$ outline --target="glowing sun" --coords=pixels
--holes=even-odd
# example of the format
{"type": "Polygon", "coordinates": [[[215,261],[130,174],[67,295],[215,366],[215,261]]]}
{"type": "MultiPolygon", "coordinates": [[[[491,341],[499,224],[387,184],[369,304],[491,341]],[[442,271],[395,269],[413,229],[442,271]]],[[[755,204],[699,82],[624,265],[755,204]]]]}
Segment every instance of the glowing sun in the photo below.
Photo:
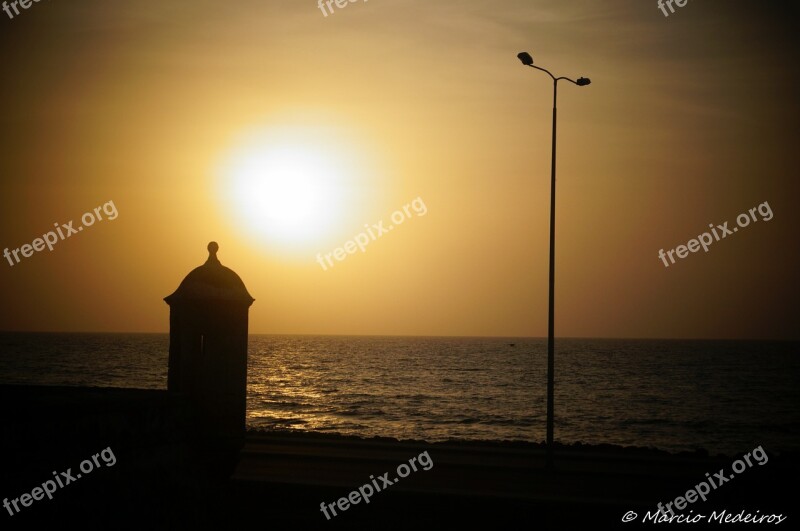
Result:
{"type": "Polygon", "coordinates": [[[221,193],[230,213],[240,226],[249,233],[271,244],[278,244],[285,249],[307,248],[320,242],[337,229],[348,208],[355,204],[358,187],[354,185],[357,175],[352,159],[336,139],[312,130],[283,129],[259,132],[228,153],[222,168],[221,193]]]}

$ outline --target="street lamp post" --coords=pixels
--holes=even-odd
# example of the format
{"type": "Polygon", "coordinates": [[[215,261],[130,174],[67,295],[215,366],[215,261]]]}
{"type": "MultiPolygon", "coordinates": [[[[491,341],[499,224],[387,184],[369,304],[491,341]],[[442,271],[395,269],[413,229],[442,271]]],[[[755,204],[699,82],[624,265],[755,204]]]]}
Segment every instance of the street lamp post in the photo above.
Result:
{"type": "Polygon", "coordinates": [[[551,470],[553,466],[554,395],[554,291],[555,217],[556,149],[557,84],[559,80],[566,80],[578,86],[584,86],[589,85],[591,81],[587,78],[581,77],[575,80],[565,77],[556,77],[546,69],[534,65],[532,58],[528,52],[521,52],[517,56],[524,65],[540,70],[548,74],[553,80],[554,93],[553,100],[551,175],[550,237],[549,278],[548,345],[547,388],[546,453],[546,467],[551,470]]]}

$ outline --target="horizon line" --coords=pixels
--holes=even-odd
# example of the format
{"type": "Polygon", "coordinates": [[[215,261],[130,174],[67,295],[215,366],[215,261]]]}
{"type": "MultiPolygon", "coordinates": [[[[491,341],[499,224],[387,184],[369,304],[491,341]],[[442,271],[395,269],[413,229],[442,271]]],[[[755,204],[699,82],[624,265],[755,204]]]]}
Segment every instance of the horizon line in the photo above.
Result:
{"type": "MultiPolygon", "coordinates": [[[[344,333],[340,334],[320,333],[278,333],[248,332],[248,336],[271,336],[326,337],[397,337],[420,338],[453,338],[476,339],[506,339],[529,340],[547,340],[547,336],[469,335],[387,334],[350,334],[344,333]]],[[[623,337],[601,336],[555,336],[555,339],[568,340],[576,339],[593,340],[648,340],[671,341],[731,341],[754,342],[800,342],[800,338],[715,338],[693,337],[623,337]]],[[[62,331],[54,330],[50,331],[22,330],[0,330],[0,334],[11,334],[15,333],[28,334],[59,334],[134,335],[169,335],[169,331],[148,332],[136,331],[62,331]]]]}

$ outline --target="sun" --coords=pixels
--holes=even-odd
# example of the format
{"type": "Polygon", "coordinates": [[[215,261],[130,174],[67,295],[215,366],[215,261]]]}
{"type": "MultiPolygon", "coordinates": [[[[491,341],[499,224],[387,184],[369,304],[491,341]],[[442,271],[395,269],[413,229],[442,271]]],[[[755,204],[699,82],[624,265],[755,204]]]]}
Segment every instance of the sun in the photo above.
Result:
{"type": "Polygon", "coordinates": [[[359,170],[351,153],[334,137],[309,128],[282,128],[262,131],[250,136],[227,154],[220,172],[220,190],[228,211],[237,224],[250,235],[273,247],[289,250],[302,250],[318,245],[339,228],[348,208],[357,203],[359,170]]]}

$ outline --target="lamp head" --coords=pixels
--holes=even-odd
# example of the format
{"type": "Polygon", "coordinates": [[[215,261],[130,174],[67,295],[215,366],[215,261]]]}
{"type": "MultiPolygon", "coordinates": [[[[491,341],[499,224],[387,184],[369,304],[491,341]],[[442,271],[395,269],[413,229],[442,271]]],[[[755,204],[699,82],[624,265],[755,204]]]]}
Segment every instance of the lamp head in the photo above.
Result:
{"type": "Polygon", "coordinates": [[[528,66],[532,66],[533,64],[533,60],[530,54],[526,52],[520,52],[517,56],[523,64],[524,65],[528,66]]]}
{"type": "Polygon", "coordinates": [[[581,77],[575,83],[579,86],[585,86],[590,84],[591,82],[589,78],[581,77]]]}

